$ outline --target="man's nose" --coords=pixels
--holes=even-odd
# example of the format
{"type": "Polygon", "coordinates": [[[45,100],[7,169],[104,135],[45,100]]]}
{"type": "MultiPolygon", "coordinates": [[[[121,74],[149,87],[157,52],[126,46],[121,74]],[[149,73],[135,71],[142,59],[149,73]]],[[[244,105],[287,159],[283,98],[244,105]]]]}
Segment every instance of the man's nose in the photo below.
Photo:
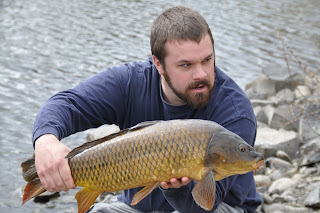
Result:
{"type": "Polygon", "coordinates": [[[196,66],[195,67],[195,68],[193,72],[193,79],[196,80],[202,80],[206,78],[207,76],[207,72],[206,74],[204,67],[202,65],[198,65],[196,66]]]}

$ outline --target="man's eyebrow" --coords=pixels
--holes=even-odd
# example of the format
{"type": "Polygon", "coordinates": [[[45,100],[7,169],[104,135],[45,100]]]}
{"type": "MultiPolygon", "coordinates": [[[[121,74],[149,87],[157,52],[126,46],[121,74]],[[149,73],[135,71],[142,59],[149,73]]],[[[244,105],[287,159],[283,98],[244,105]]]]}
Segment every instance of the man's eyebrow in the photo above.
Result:
{"type": "Polygon", "coordinates": [[[206,59],[212,57],[213,57],[214,53],[213,52],[211,53],[204,58],[206,59]]]}
{"type": "MultiPolygon", "coordinates": [[[[186,59],[182,59],[176,62],[178,64],[183,64],[192,63],[192,61],[186,59]]],[[[204,57],[203,61],[204,60],[213,56],[214,53],[213,52],[209,54],[205,57],[204,57]]]]}
{"type": "Polygon", "coordinates": [[[186,59],[182,59],[182,60],[177,61],[177,64],[182,64],[191,63],[191,61],[186,59]]]}

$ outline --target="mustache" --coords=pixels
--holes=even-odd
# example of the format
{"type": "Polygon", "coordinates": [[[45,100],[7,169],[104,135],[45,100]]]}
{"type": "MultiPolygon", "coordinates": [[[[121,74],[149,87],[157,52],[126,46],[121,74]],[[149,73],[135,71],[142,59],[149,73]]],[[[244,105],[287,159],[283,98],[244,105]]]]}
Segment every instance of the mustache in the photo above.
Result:
{"type": "Polygon", "coordinates": [[[201,81],[194,82],[188,86],[188,89],[194,89],[201,86],[208,86],[209,88],[210,84],[209,81],[206,79],[205,79],[201,81]]]}

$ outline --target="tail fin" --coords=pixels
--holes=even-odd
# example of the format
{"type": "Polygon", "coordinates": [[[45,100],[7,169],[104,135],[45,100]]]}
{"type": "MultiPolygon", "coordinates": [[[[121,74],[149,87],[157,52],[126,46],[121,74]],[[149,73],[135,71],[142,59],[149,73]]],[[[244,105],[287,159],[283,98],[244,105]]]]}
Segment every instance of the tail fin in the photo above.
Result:
{"type": "Polygon", "coordinates": [[[36,171],[35,164],[35,159],[33,158],[31,158],[21,164],[22,170],[22,174],[24,179],[28,182],[29,182],[26,186],[24,190],[23,200],[22,205],[24,205],[27,201],[40,194],[46,191],[46,190],[42,185],[36,171]]]}

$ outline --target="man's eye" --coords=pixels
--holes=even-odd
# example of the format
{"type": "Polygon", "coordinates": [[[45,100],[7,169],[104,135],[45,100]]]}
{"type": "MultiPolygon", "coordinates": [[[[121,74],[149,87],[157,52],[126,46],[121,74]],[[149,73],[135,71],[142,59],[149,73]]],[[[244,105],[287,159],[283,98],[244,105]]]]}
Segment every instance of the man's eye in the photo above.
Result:
{"type": "Polygon", "coordinates": [[[179,66],[185,67],[189,67],[191,65],[189,64],[185,63],[187,64],[183,64],[179,66]]]}
{"type": "Polygon", "coordinates": [[[208,62],[212,59],[210,58],[208,58],[204,60],[204,62],[208,62]]]}

